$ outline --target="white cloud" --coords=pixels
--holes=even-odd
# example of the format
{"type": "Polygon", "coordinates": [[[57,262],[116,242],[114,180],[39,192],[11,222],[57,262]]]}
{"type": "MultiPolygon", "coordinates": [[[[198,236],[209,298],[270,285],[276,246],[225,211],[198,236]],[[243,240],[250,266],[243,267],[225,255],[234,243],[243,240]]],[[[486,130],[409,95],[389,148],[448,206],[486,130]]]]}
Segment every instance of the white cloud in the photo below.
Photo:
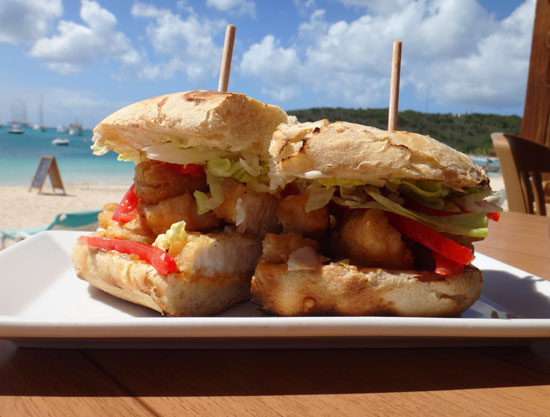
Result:
{"type": "Polygon", "coordinates": [[[0,42],[5,42],[15,44],[34,41],[45,34],[52,20],[61,16],[63,10],[61,0],[2,0],[0,3],[0,42]]]}
{"type": "Polygon", "coordinates": [[[506,20],[499,22],[475,0],[428,0],[410,1],[398,0],[378,1],[340,0],[344,4],[355,7],[363,12],[356,20],[329,22],[323,10],[313,10],[308,21],[299,25],[296,43],[284,47],[272,34],[250,47],[243,55],[241,70],[243,74],[262,79],[265,91],[272,91],[272,97],[281,97],[280,86],[294,93],[283,96],[293,98],[312,90],[338,105],[351,103],[362,107],[387,105],[391,64],[392,41],[403,40],[401,86],[411,85],[423,102],[428,93],[442,104],[460,106],[466,101],[495,108],[518,105],[524,95],[535,1],[527,0],[506,20]]]}
{"type": "Polygon", "coordinates": [[[325,11],[319,9],[314,11],[311,15],[309,22],[304,22],[299,25],[298,30],[298,35],[300,39],[300,43],[309,44],[322,36],[327,32],[329,25],[324,19],[325,11]]]}
{"type": "Polygon", "coordinates": [[[260,78],[266,82],[266,84],[273,87],[265,88],[264,92],[281,100],[288,100],[295,97],[299,90],[298,86],[301,72],[300,69],[302,66],[295,50],[291,48],[288,49],[282,48],[272,35],[268,35],[258,44],[253,44],[244,54],[240,66],[241,73],[245,76],[251,75],[260,78]]]}
{"type": "Polygon", "coordinates": [[[248,15],[255,18],[256,10],[254,1],[248,0],[207,0],[207,5],[215,8],[221,11],[228,12],[232,12],[243,15],[248,15]]]}
{"type": "Polygon", "coordinates": [[[433,87],[431,93],[440,104],[456,104],[476,106],[488,106],[506,108],[517,104],[518,98],[522,101],[525,91],[533,26],[534,8],[534,0],[528,0],[518,8],[507,18],[500,23],[495,31],[479,41],[474,51],[468,54],[436,64],[430,70],[430,77],[433,81],[433,87]]]}
{"type": "Polygon", "coordinates": [[[90,0],[82,0],[80,15],[86,25],[64,20],[60,21],[57,27],[58,34],[51,37],[37,40],[30,51],[30,56],[43,59],[49,68],[63,74],[75,73],[81,71],[84,66],[89,65],[102,58],[109,58],[118,60],[127,65],[137,65],[140,60],[140,56],[132,46],[130,40],[122,33],[116,30],[117,21],[114,15],[100,6],[97,2],[90,0]]]}
{"type": "Polygon", "coordinates": [[[136,3],[132,8],[131,12],[134,17],[152,19],[153,23],[148,23],[146,31],[150,42],[156,54],[161,57],[166,57],[166,61],[150,66],[145,66],[139,75],[145,79],[169,79],[174,77],[177,72],[183,72],[192,80],[199,80],[218,74],[221,54],[221,48],[214,43],[214,35],[221,32],[227,24],[222,21],[214,21],[206,18],[202,19],[195,15],[192,9],[187,9],[189,16],[185,19],[167,9],[161,9],[142,3],[136,3]]]}

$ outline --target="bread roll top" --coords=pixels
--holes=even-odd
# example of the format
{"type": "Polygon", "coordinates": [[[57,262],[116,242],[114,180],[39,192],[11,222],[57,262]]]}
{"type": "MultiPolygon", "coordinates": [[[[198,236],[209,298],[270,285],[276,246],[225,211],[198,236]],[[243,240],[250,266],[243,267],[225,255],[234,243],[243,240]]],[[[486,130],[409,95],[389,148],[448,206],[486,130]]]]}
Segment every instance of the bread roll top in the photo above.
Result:
{"type": "Polygon", "coordinates": [[[345,122],[330,123],[327,119],[314,122],[280,125],[274,134],[270,149],[272,159],[272,174],[275,185],[280,186],[290,182],[296,178],[333,178],[354,180],[381,187],[389,179],[430,180],[440,181],[452,188],[475,187],[488,181],[487,174],[466,155],[428,136],[401,131],[387,131],[367,126],[345,122]]]}
{"type": "Polygon", "coordinates": [[[272,134],[279,124],[288,122],[288,118],[285,112],[279,107],[262,103],[243,94],[196,90],[159,96],[141,101],[122,108],[107,117],[95,127],[93,132],[94,150],[97,155],[112,150],[122,155],[124,159],[136,162],[148,158],[172,162],[177,150],[192,148],[203,150],[212,149],[231,153],[256,155],[265,161],[269,156],[268,149],[272,134]]]}

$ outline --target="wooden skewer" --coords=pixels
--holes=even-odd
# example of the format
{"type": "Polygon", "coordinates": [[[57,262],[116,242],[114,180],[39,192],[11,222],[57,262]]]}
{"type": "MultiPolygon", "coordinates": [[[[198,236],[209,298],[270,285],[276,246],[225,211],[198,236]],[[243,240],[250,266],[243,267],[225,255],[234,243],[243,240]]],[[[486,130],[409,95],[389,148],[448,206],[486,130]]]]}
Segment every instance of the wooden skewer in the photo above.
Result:
{"type": "Polygon", "coordinates": [[[398,110],[399,93],[400,75],[401,60],[402,42],[396,40],[393,44],[393,51],[392,62],[391,79],[390,96],[388,120],[388,131],[392,131],[397,130],[398,110]]]}
{"type": "Polygon", "coordinates": [[[235,36],[236,28],[234,25],[228,25],[226,30],[223,53],[220,71],[218,90],[220,92],[227,92],[231,65],[233,48],[235,36]]]}

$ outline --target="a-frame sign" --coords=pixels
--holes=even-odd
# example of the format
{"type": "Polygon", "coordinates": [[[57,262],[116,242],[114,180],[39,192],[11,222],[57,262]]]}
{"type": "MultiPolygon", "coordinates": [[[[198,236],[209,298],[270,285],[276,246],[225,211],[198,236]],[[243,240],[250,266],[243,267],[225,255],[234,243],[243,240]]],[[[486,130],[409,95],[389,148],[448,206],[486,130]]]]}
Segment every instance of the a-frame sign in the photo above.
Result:
{"type": "Polygon", "coordinates": [[[62,190],[63,194],[66,194],[62,181],[58,166],[55,157],[47,155],[42,155],[38,166],[30,187],[29,192],[34,188],[38,188],[41,194],[46,177],[49,175],[53,190],[59,189],[62,190]]]}

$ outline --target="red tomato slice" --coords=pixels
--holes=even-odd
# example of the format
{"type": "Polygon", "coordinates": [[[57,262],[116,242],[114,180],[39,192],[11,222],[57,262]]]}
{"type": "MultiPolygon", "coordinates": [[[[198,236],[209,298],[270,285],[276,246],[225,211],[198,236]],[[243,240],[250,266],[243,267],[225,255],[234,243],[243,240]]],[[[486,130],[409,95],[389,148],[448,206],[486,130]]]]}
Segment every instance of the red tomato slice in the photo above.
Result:
{"type": "Polygon", "coordinates": [[[492,213],[487,213],[488,220],[489,219],[498,222],[500,219],[500,212],[494,212],[492,213]]]}
{"type": "Polygon", "coordinates": [[[79,243],[86,246],[107,250],[113,250],[121,253],[137,255],[141,259],[151,264],[157,271],[161,275],[166,275],[172,272],[178,272],[178,268],[176,263],[172,257],[163,250],[157,247],[141,243],[131,241],[119,238],[107,238],[92,236],[82,236],[77,239],[79,243]]]}
{"type": "Polygon", "coordinates": [[[436,252],[432,252],[433,257],[435,261],[435,268],[434,272],[439,275],[447,276],[451,276],[456,275],[463,273],[464,269],[464,265],[453,261],[436,252]]]}
{"type": "Polygon", "coordinates": [[[461,245],[446,237],[426,226],[414,220],[392,213],[387,213],[392,225],[402,234],[449,259],[461,264],[469,265],[474,258],[473,252],[471,249],[461,245]]]}
{"type": "Polygon", "coordinates": [[[205,176],[204,168],[202,165],[194,164],[189,164],[185,165],[178,165],[178,172],[183,175],[188,175],[192,177],[190,178],[197,179],[201,178],[205,176]]]}
{"type": "Polygon", "coordinates": [[[123,197],[121,201],[117,207],[112,217],[112,219],[122,224],[128,223],[136,217],[138,213],[137,206],[139,201],[138,197],[134,194],[134,183],[132,185],[123,197]]]}

